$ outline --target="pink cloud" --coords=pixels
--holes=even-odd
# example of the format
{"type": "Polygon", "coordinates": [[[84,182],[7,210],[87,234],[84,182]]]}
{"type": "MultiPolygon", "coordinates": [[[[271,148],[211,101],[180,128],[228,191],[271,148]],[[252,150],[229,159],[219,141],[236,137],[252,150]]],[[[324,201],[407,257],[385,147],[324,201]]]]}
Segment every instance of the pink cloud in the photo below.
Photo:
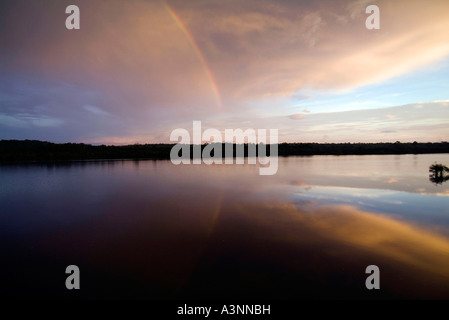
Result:
{"type": "MultiPolygon", "coordinates": [[[[44,6],[26,1],[17,0],[8,7],[8,16],[0,33],[2,41],[2,60],[5,73],[17,74],[59,84],[67,84],[87,96],[93,96],[92,101],[82,101],[78,107],[82,110],[83,105],[96,106],[90,112],[112,115],[121,122],[119,135],[127,135],[138,140],[164,132],[180,123],[198,119],[227,119],[224,115],[244,114],[250,122],[258,115],[255,107],[246,102],[267,98],[287,98],[308,99],[307,95],[297,95],[300,90],[336,92],[383,81],[434,63],[449,55],[447,32],[449,28],[449,2],[436,0],[425,2],[416,0],[376,1],[381,11],[381,30],[371,31],[365,28],[365,8],[367,1],[279,1],[258,0],[238,1],[166,0],[179,19],[174,18],[162,1],[76,1],[81,10],[81,29],[73,32],[65,29],[64,2],[52,2],[44,6]]],[[[307,127],[309,135],[319,140],[334,129],[346,137],[354,137],[355,129],[381,138],[380,131],[395,130],[405,135],[404,130],[387,127],[384,114],[378,120],[376,130],[369,129],[370,121],[362,119],[348,130],[345,124],[327,124],[325,134],[319,124],[307,127]]],[[[319,117],[313,114],[283,116],[284,121],[307,119],[302,124],[319,117]]],[[[62,114],[71,114],[76,108],[71,105],[66,110],[54,108],[62,114]]],[[[117,142],[114,129],[103,135],[117,142]]],[[[100,139],[100,133],[83,138],[100,139]]],[[[444,136],[445,130],[438,128],[438,136],[444,136]]],[[[300,134],[293,129],[288,128],[292,134],[300,134]]],[[[423,137],[428,137],[422,129],[423,137]]]]}
{"type": "Polygon", "coordinates": [[[289,116],[290,119],[295,120],[301,120],[306,118],[307,117],[303,114],[293,114],[289,116]]]}
{"type": "MultiPolygon", "coordinates": [[[[348,89],[391,78],[441,59],[449,54],[449,45],[446,35],[449,28],[449,1],[424,2],[415,0],[377,1],[382,15],[381,30],[375,32],[366,30],[364,25],[366,1],[321,2],[319,6],[304,2],[276,3],[271,1],[251,0],[241,3],[190,1],[167,1],[176,13],[204,57],[202,61],[184,32],[160,1],[135,1],[126,4],[121,1],[112,0],[104,5],[88,1],[79,3],[83,14],[83,26],[78,34],[61,29],[46,33],[38,45],[24,44],[34,54],[24,57],[24,50],[12,58],[12,64],[17,64],[51,74],[67,74],[73,80],[83,81],[86,76],[109,90],[134,92],[124,98],[166,107],[180,107],[187,101],[203,110],[214,107],[215,97],[206,69],[208,69],[224,99],[224,108],[232,108],[232,99],[261,98],[268,96],[289,96],[304,88],[327,90],[348,89]]],[[[58,16],[57,11],[49,9],[46,16],[58,16]]],[[[10,30],[17,29],[17,24],[12,20],[10,30]]],[[[19,30],[34,29],[24,24],[19,30]]]]}

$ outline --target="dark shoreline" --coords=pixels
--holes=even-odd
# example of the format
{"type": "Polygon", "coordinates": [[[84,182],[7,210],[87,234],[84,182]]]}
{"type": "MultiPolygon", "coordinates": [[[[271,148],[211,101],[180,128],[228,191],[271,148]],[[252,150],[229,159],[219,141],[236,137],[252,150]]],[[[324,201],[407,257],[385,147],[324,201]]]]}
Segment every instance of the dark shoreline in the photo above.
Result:
{"type": "MultiPolygon", "coordinates": [[[[170,159],[170,151],[175,144],[142,144],[118,146],[94,145],[79,143],[67,143],[61,144],[32,140],[0,140],[0,164],[11,164],[45,162],[54,162],[95,160],[99,161],[120,160],[163,160],[170,159]]],[[[403,143],[397,142],[395,143],[282,143],[278,145],[278,156],[294,156],[333,155],[365,155],[408,154],[428,154],[449,153],[449,142],[431,143],[403,143]]],[[[248,145],[244,144],[244,157],[248,156],[248,145]]],[[[266,145],[268,155],[271,145],[266,145]]],[[[233,144],[234,156],[237,145],[233,144]]],[[[225,148],[225,144],[222,144],[223,156],[225,148]]],[[[193,146],[190,146],[192,156],[193,146]]],[[[202,149],[207,145],[201,145],[202,149]]]]}

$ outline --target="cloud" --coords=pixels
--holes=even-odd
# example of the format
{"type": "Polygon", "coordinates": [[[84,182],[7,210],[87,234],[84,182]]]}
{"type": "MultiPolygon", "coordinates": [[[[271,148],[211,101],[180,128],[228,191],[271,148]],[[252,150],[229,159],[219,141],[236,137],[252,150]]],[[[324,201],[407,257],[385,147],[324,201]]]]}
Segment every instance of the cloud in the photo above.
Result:
{"type": "Polygon", "coordinates": [[[0,114],[0,124],[10,127],[22,128],[31,126],[42,127],[59,127],[64,124],[64,120],[45,115],[25,114],[16,114],[14,115],[0,114]]]}
{"type": "Polygon", "coordinates": [[[433,102],[440,103],[442,103],[440,104],[444,107],[448,107],[449,105],[449,100],[437,100],[433,102]]]}
{"type": "MultiPolygon", "coordinates": [[[[252,123],[259,123],[257,109],[252,103],[268,98],[305,100],[311,97],[298,91],[340,92],[387,80],[438,62],[449,55],[447,32],[449,28],[449,2],[436,0],[425,2],[416,0],[374,1],[381,9],[381,29],[374,31],[365,29],[365,1],[277,1],[259,0],[237,1],[167,0],[168,7],[161,1],[138,0],[127,2],[119,0],[102,1],[80,0],[76,2],[81,11],[81,29],[76,31],[65,30],[65,2],[40,3],[18,0],[13,2],[2,2],[0,9],[2,49],[0,55],[2,116],[1,121],[3,137],[23,136],[16,128],[21,126],[52,127],[65,126],[67,139],[100,139],[104,137],[157,137],[182,123],[197,119],[222,120],[237,113],[249,114],[252,123]],[[20,118],[17,114],[39,114],[48,116],[32,121],[20,118]],[[34,111],[37,102],[52,108],[43,112],[34,111]],[[105,117],[113,114],[119,123],[105,117]]],[[[358,119],[356,125],[338,117],[340,124],[328,123],[321,129],[319,124],[309,125],[326,116],[294,115],[283,118],[301,120],[302,128],[287,129],[294,134],[305,126],[306,133],[319,133],[318,140],[333,130],[346,137],[354,137],[354,132],[378,135],[381,130],[394,130],[376,115],[374,124],[368,118],[358,119]]],[[[417,118],[407,125],[401,122],[400,131],[418,127],[417,118]]],[[[423,139],[429,137],[422,128],[432,126],[424,122],[418,131],[423,139]]],[[[433,131],[445,136],[439,122],[433,131]]]]}
{"type": "Polygon", "coordinates": [[[54,118],[48,117],[42,117],[38,118],[35,118],[31,120],[31,123],[36,126],[41,127],[59,127],[64,124],[64,121],[61,119],[54,118]]]}
{"type": "Polygon", "coordinates": [[[0,114],[0,124],[4,126],[13,127],[22,127],[26,125],[26,122],[22,119],[12,116],[5,114],[0,114]]]}
{"type": "Polygon", "coordinates": [[[82,107],[91,113],[93,113],[95,115],[101,116],[105,116],[109,115],[109,113],[105,111],[98,107],[90,105],[86,105],[82,107]]]}
{"type": "MultiPolygon", "coordinates": [[[[443,31],[449,26],[448,13],[439,11],[449,7],[448,3],[438,2],[432,6],[416,1],[379,2],[382,16],[382,29],[378,32],[367,31],[364,24],[366,16],[364,12],[367,2],[359,1],[356,8],[345,9],[352,1],[333,3],[322,1],[320,10],[299,1],[287,8],[280,6],[271,11],[258,12],[265,17],[263,21],[272,21],[274,17],[282,17],[282,21],[262,24],[257,32],[239,33],[239,37],[231,37],[229,51],[237,53],[239,58],[231,63],[226,62],[227,57],[214,48],[215,43],[208,40],[211,33],[215,33],[215,21],[208,20],[209,29],[197,33],[202,43],[208,43],[212,66],[220,76],[222,67],[226,68],[228,76],[219,77],[222,89],[230,95],[258,97],[292,95],[295,91],[305,88],[312,88],[320,90],[345,90],[392,78],[441,59],[449,54],[449,46],[443,31]],[[330,12],[352,17],[346,26],[334,23],[335,17],[330,12]],[[411,17],[415,17],[417,11],[422,13],[415,26],[407,23],[411,17]],[[287,10],[298,14],[286,15],[287,10]],[[439,30],[439,34],[435,34],[435,28],[439,30]],[[361,15],[354,15],[356,11],[361,15]]],[[[200,30],[195,25],[201,23],[201,17],[199,13],[196,19],[191,19],[195,30],[200,30]]],[[[219,15],[213,18],[217,21],[221,20],[219,15]]],[[[253,5],[256,11],[259,6],[253,5]]]]}
{"type": "Polygon", "coordinates": [[[381,133],[395,133],[398,131],[392,130],[382,130],[381,133]]]}
{"type": "Polygon", "coordinates": [[[365,9],[368,5],[373,4],[374,4],[372,0],[354,0],[356,1],[352,1],[347,4],[347,9],[349,13],[352,20],[363,17],[364,12],[365,14],[365,9]]]}
{"type": "Polygon", "coordinates": [[[306,116],[302,114],[293,114],[289,116],[290,119],[295,120],[300,120],[305,119],[306,116]]]}
{"type": "Polygon", "coordinates": [[[440,103],[428,102],[430,103],[420,103],[423,107],[416,110],[416,104],[412,104],[385,108],[337,112],[315,113],[307,115],[297,114],[281,117],[274,117],[266,119],[255,119],[252,124],[256,127],[265,127],[278,128],[281,142],[383,142],[394,142],[398,140],[405,142],[440,142],[436,137],[447,136],[447,124],[449,120],[449,110],[440,103]],[[385,118],[386,113],[396,116],[394,122],[385,118]],[[301,119],[300,125],[292,125],[291,119],[301,119]]]}
{"type": "MultiPolygon", "coordinates": [[[[167,1],[191,35],[203,57],[203,62],[182,30],[161,2],[153,1],[136,1],[124,4],[120,1],[113,0],[104,5],[82,0],[79,5],[83,10],[83,27],[77,35],[61,28],[48,32],[53,23],[48,21],[38,28],[24,21],[18,24],[10,19],[4,30],[16,30],[10,36],[4,36],[12,64],[18,66],[33,66],[41,72],[47,67],[53,72],[62,72],[76,79],[82,74],[102,83],[118,84],[125,89],[133,88],[137,99],[149,98],[154,104],[179,105],[181,101],[195,101],[214,105],[214,92],[205,68],[209,68],[214,80],[225,100],[240,97],[290,96],[302,88],[329,89],[348,89],[391,78],[441,59],[449,54],[449,46],[445,32],[449,27],[449,3],[435,0],[431,4],[418,1],[377,1],[382,14],[382,28],[377,32],[366,30],[364,25],[366,1],[321,1],[319,6],[304,1],[275,3],[263,0],[249,1],[244,4],[232,1],[225,3],[213,2],[207,5],[202,1],[190,1],[186,4],[179,1],[167,1]],[[45,37],[37,44],[12,41],[29,33],[30,38],[40,36],[45,31],[45,37]],[[346,26],[335,22],[335,15],[350,18],[346,26]],[[15,54],[19,49],[32,49],[33,55],[15,54]],[[113,12],[121,12],[119,16],[112,16],[113,12]],[[177,94],[170,94],[175,89],[177,94]]],[[[43,21],[50,16],[60,16],[54,7],[37,9],[43,21]]],[[[24,9],[20,16],[24,19],[35,13],[24,9]]]]}
{"type": "Polygon", "coordinates": [[[312,98],[312,96],[307,94],[294,93],[292,97],[293,99],[301,101],[302,100],[307,100],[312,98]]]}
{"type": "Polygon", "coordinates": [[[318,40],[318,36],[317,36],[319,29],[325,26],[325,23],[318,12],[312,12],[305,15],[302,19],[300,23],[300,27],[299,27],[302,31],[302,38],[304,39],[304,43],[309,47],[314,47],[318,40]]]}

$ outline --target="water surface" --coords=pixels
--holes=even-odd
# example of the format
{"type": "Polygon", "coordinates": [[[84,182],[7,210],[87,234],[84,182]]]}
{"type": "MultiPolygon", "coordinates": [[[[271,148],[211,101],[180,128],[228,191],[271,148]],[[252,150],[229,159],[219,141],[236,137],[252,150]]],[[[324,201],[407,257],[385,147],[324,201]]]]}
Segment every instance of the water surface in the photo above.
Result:
{"type": "Polygon", "coordinates": [[[85,297],[100,298],[121,297],[163,299],[170,298],[449,298],[449,182],[437,185],[429,181],[428,167],[435,161],[449,164],[449,154],[430,155],[321,156],[279,158],[279,172],[273,176],[260,176],[256,165],[174,165],[169,161],[111,161],[75,162],[57,165],[32,165],[0,166],[0,249],[2,253],[2,295],[17,297],[85,297]],[[76,264],[81,270],[81,290],[74,292],[65,289],[65,266],[76,264]],[[365,286],[365,267],[377,264],[381,273],[381,290],[367,290],[365,286]]]}

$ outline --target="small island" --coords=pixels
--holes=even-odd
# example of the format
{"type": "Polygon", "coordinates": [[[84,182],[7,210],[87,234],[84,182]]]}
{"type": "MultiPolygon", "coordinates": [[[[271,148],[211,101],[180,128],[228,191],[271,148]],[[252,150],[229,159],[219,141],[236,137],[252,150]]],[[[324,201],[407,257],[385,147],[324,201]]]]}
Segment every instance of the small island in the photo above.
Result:
{"type": "Polygon", "coordinates": [[[430,175],[429,176],[429,180],[434,183],[437,184],[441,184],[446,181],[449,180],[449,175],[446,174],[449,173],[449,168],[446,166],[442,164],[434,163],[429,168],[430,175]]]}

